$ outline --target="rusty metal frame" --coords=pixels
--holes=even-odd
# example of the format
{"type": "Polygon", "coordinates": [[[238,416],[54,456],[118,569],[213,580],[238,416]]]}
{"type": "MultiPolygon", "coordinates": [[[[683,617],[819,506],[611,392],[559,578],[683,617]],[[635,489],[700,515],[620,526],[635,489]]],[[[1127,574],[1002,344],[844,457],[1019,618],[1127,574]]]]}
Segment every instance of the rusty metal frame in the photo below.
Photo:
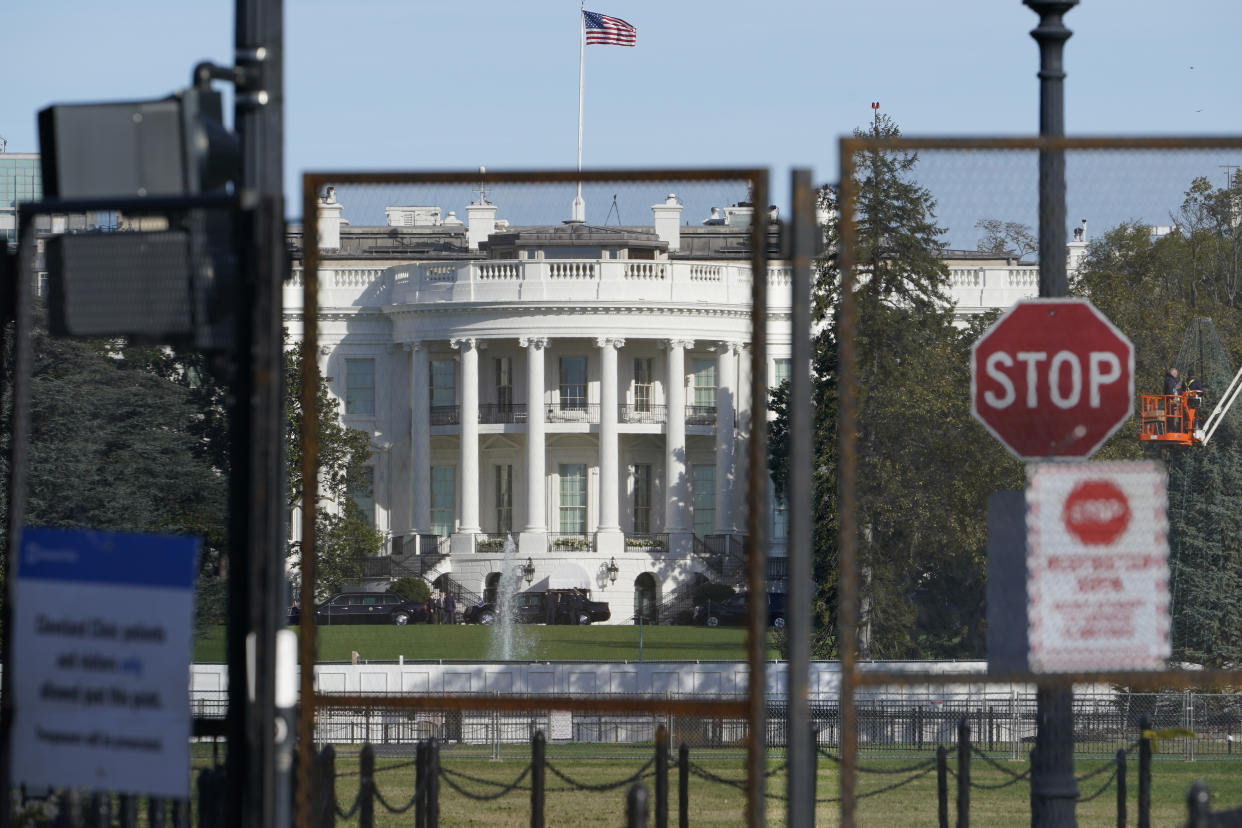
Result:
{"type": "Polygon", "coordinates": [[[858,399],[858,365],[857,360],[858,310],[854,292],[857,183],[855,179],[855,157],[861,153],[879,151],[915,152],[926,151],[1153,151],[1242,150],[1242,137],[1159,137],[1034,138],[1030,137],[938,137],[892,138],[846,137],[839,140],[841,314],[839,332],[839,529],[840,601],[838,612],[841,667],[840,711],[841,719],[841,825],[847,828],[855,824],[857,749],[857,720],[854,702],[856,688],[920,684],[953,685],[989,683],[1038,683],[1042,686],[1067,687],[1077,683],[1118,683],[1144,689],[1167,687],[1242,687],[1242,671],[1214,670],[1190,673],[1169,671],[1149,672],[1109,671],[1038,675],[1028,672],[948,675],[884,669],[881,665],[862,671],[857,646],[859,567],[858,554],[857,487],[858,457],[854,440],[858,399]]]}
{"type": "MultiPolygon", "coordinates": [[[[610,698],[575,696],[503,697],[456,694],[383,697],[315,693],[313,669],[316,639],[313,618],[315,569],[314,518],[318,495],[318,449],[317,418],[305,416],[302,425],[302,569],[299,650],[300,678],[295,815],[298,828],[309,828],[314,720],[317,707],[353,706],[375,709],[577,711],[596,712],[693,714],[747,719],[747,826],[764,826],[766,751],[765,660],[766,612],[751,601],[747,640],[748,692],[743,699],[699,700],[652,698],[610,698]]],[[[767,325],[767,222],[763,219],[769,200],[768,170],[762,168],[715,169],[601,170],[583,171],[487,171],[487,181],[492,184],[625,183],[684,181],[736,181],[750,184],[752,204],[757,205],[750,227],[752,281],[750,405],[752,428],[748,441],[747,527],[750,553],[747,559],[747,585],[753,595],[763,591],[766,577],[767,509],[766,497],[767,325]]],[[[320,265],[317,215],[319,194],[327,185],[477,184],[480,173],[474,172],[316,172],[303,174],[303,334],[301,344],[303,371],[300,398],[304,412],[314,411],[318,381],[318,272],[320,265]]]]}

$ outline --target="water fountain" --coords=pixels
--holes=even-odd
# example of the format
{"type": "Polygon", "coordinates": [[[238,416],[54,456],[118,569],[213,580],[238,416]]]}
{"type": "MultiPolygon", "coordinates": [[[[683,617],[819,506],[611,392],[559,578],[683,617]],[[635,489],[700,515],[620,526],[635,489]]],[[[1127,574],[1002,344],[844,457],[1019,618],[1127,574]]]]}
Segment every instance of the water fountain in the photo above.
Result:
{"type": "Polygon", "coordinates": [[[511,534],[505,542],[499,580],[495,602],[496,616],[493,623],[492,638],[489,653],[489,658],[509,661],[526,653],[528,643],[518,629],[515,620],[515,597],[520,587],[521,577],[517,570],[516,545],[511,534]]]}

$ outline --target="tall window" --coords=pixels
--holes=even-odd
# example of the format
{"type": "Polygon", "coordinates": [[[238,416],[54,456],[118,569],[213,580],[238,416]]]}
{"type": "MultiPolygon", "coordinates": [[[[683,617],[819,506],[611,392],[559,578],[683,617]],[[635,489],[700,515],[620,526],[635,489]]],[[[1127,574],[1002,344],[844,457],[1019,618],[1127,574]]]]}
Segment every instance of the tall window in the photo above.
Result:
{"type": "Polygon", "coordinates": [[[693,534],[703,536],[715,533],[715,500],[716,478],[714,465],[694,465],[692,471],[693,534]]]}
{"type": "Polygon", "coordinates": [[[561,357],[560,362],[560,409],[582,409],[586,407],[587,375],[587,357],[561,357]]]}
{"type": "Polygon", "coordinates": [[[646,534],[651,532],[651,466],[647,464],[638,464],[633,467],[633,484],[634,488],[633,499],[633,532],[640,534],[646,534]]]}
{"type": "Polygon", "coordinates": [[[362,517],[369,526],[374,526],[375,521],[374,482],[374,468],[369,466],[362,469],[362,478],[356,486],[351,486],[348,491],[348,496],[358,508],[362,517]]]}
{"type": "Polygon", "coordinates": [[[512,464],[505,464],[495,466],[496,476],[496,514],[497,532],[502,534],[511,532],[513,527],[512,515],[513,511],[512,477],[513,469],[512,464]]]}
{"type": "Polygon", "coordinates": [[[652,358],[634,358],[634,405],[637,412],[651,412],[652,396],[652,358]]]}
{"type": "Polygon", "coordinates": [[[775,387],[780,386],[782,382],[789,379],[791,375],[791,359],[785,358],[778,358],[774,360],[774,371],[771,380],[771,384],[775,387]]]}
{"type": "Polygon", "coordinates": [[[455,501],[455,465],[431,466],[431,524],[433,533],[442,536],[452,535],[454,527],[455,501]]]}
{"type": "Polygon", "coordinates": [[[509,408],[513,403],[512,361],[510,357],[499,357],[495,359],[496,393],[497,405],[502,409],[509,408]]]}
{"type": "Polygon", "coordinates": [[[789,519],[788,505],[785,498],[774,494],[772,508],[772,541],[784,540],[788,537],[789,519]]]}
{"type": "Polygon", "coordinates": [[[345,413],[351,415],[375,415],[375,359],[345,359],[346,384],[345,403],[345,413]]]}
{"type": "Polygon", "coordinates": [[[586,520],[587,495],[586,484],[586,464],[559,464],[560,501],[559,506],[559,532],[569,534],[585,534],[587,525],[586,520]]]}
{"type": "Polygon", "coordinates": [[[717,386],[716,373],[716,360],[694,359],[692,365],[693,369],[694,391],[693,405],[697,407],[714,409],[716,405],[716,390],[717,386]]]}
{"type": "Polygon", "coordinates": [[[430,363],[430,405],[434,407],[441,406],[450,406],[456,404],[456,362],[451,359],[432,359],[430,363]]]}

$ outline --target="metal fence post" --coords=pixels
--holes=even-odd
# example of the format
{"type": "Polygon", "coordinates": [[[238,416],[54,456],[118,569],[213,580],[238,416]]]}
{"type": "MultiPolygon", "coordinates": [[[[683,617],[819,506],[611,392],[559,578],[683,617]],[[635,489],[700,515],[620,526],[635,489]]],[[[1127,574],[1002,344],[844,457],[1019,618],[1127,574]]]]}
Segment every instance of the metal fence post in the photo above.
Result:
{"type": "Polygon", "coordinates": [[[688,812],[689,808],[689,747],[683,742],[679,748],[678,770],[679,774],[679,818],[678,822],[679,828],[689,828],[688,812]]]}
{"type": "Polygon", "coordinates": [[[816,821],[817,791],[818,785],[818,759],[819,751],[818,746],[819,732],[812,721],[810,743],[811,747],[810,760],[811,767],[810,782],[811,787],[810,794],[811,809],[810,818],[810,827],[814,828],[816,821]]]}
{"type": "Polygon", "coordinates": [[[668,822],[668,767],[669,753],[668,746],[669,734],[667,728],[663,725],[659,725],[656,730],[655,759],[655,796],[656,800],[655,815],[656,828],[667,828],[668,822]]]}
{"type": "Polygon", "coordinates": [[[1190,789],[1187,800],[1188,808],[1188,828],[1207,828],[1210,823],[1210,795],[1208,789],[1201,780],[1196,780],[1190,789]]]}
{"type": "Polygon", "coordinates": [[[329,744],[324,747],[319,757],[318,790],[318,799],[316,809],[318,820],[318,828],[334,828],[335,824],[336,798],[335,783],[336,779],[335,770],[335,752],[333,746],[329,744]]]}
{"type": "Polygon", "coordinates": [[[963,717],[959,722],[958,731],[958,753],[957,828],[969,828],[969,793],[970,771],[970,727],[967,719],[963,717]]]}
{"type": "Polygon", "coordinates": [[[1138,828],[1150,828],[1151,790],[1151,741],[1147,734],[1152,729],[1152,721],[1149,715],[1144,714],[1140,720],[1141,736],[1139,746],[1138,790],[1138,828]]]}
{"type": "Polygon", "coordinates": [[[136,828],[137,822],[137,809],[138,805],[136,795],[130,794],[123,794],[119,796],[119,811],[118,820],[120,828],[136,828]]]}
{"type": "Polygon", "coordinates": [[[94,828],[109,828],[111,821],[111,798],[109,794],[96,791],[91,793],[89,808],[90,812],[88,824],[94,828]]]}
{"type": "Polygon", "coordinates": [[[426,740],[419,740],[416,745],[415,764],[415,828],[426,828],[426,816],[427,794],[426,786],[427,768],[427,745],[426,740]]]}
{"type": "Polygon", "coordinates": [[[147,819],[149,828],[165,828],[166,822],[167,808],[169,801],[165,799],[156,797],[151,797],[148,801],[148,815],[147,819]]]}
{"type": "Polygon", "coordinates": [[[437,739],[433,738],[429,740],[427,769],[428,777],[428,793],[427,828],[439,828],[439,780],[440,768],[439,745],[437,739]]]}
{"type": "Polygon", "coordinates": [[[374,750],[370,743],[364,744],[360,753],[359,816],[359,828],[374,828],[374,750]]]}
{"type": "Polygon", "coordinates": [[[532,738],[531,781],[531,828],[543,828],[544,822],[546,744],[544,734],[537,730],[532,738]]]}
{"type": "Polygon", "coordinates": [[[172,819],[174,828],[189,828],[190,822],[190,800],[186,798],[175,800],[173,811],[173,815],[172,819]]]}
{"type": "Polygon", "coordinates": [[[1127,762],[1127,753],[1124,748],[1118,750],[1116,755],[1117,769],[1117,828],[1126,828],[1127,810],[1127,786],[1126,782],[1127,762]]]}
{"type": "Polygon", "coordinates": [[[628,791],[626,799],[626,828],[646,828],[648,812],[648,794],[644,785],[640,782],[635,782],[628,791]]]}
{"type": "Polygon", "coordinates": [[[937,772],[938,816],[938,822],[939,828],[948,828],[949,824],[948,817],[947,752],[942,744],[936,749],[937,772]]]}

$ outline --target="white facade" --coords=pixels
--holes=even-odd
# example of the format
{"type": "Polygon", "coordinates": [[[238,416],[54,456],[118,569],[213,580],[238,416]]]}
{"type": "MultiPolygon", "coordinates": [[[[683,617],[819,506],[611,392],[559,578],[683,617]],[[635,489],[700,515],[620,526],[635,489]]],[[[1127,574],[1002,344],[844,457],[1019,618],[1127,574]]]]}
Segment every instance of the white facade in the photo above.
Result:
{"type": "MultiPolygon", "coordinates": [[[[441,207],[388,207],[385,228],[351,225],[348,207],[329,192],[317,217],[320,242],[320,368],[341,404],[344,424],[372,435],[374,496],[364,504],[388,539],[393,573],[417,572],[430,582],[447,575],[471,597],[488,595],[503,568],[502,539],[512,535],[520,562],[530,559],[536,580],[550,575],[588,587],[611,607],[613,623],[631,623],[638,597],[659,605],[700,578],[736,577],[746,539],[746,439],[749,429],[751,259],[741,249],[753,211],[748,207],[725,208],[725,218],[685,217],[675,195],[659,195],[649,227],[592,227],[581,223],[511,228],[500,206],[482,200],[463,207],[469,221],[440,220],[441,207]],[[400,256],[392,234],[438,253],[400,256]]],[[[949,256],[951,291],[962,317],[1038,294],[1038,268],[996,256],[962,252],[949,256]]],[[[789,374],[790,267],[775,260],[768,266],[768,376],[773,384],[789,374]]],[[[770,588],[783,588],[784,509],[770,508],[770,588]]],[[[303,280],[298,265],[285,292],[285,321],[296,338],[300,330],[303,280]]]]}

